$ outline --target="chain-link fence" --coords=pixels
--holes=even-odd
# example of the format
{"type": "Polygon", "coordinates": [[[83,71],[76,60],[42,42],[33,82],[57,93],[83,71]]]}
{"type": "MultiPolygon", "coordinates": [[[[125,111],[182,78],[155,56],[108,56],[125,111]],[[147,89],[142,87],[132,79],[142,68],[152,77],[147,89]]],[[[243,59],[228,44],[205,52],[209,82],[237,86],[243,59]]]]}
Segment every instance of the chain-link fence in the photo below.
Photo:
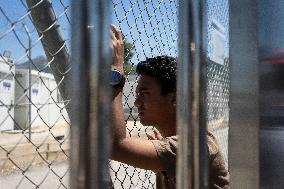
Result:
{"type": "Polygon", "coordinates": [[[224,154],[226,160],[228,160],[228,141],[229,119],[229,92],[230,86],[229,63],[229,8],[227,0],[206,0],[207,24],[207,54],[208,60],[206,64],[207,82],[207,101],[208,105],[207,116],[208,130],[212,132],[217,137],[222,150],[224,154]],[[215,56],[211,54],[219,54],[219,58],[215,56]]]}
{"type": "Polygon", "coordinates": [[[69,171],[67,159],[69,158],[69,139],[70,121],[67,113],[70,100],[65,89],[66,81],[70,68],[67,47],[69,44],[70,21],[69,20],[70,12],[69,1],[61,0],[49,2],[50,1],[22,0],[15,1],[1,1],[0,8],[0,99],[0,110],[1,114],[0,123],[0,152],[1,188],[67,188],[69,171]],[[65,37],[63,38],[62,31],[65,37]]]}
{"type": "MultiPolygon", "coordinates": [[[[70,99],[68,93],[68,86],[66,82],[69,76],[70,69],[68,48],[70,47],[70,0],[18,0],[14,1],[1,2],[0,7],[0,91],[0,111],[2,115],[0,119],[0,159],[1,185],[11,188],[55,188],[68,188],[69,163],[69,137],[70,123],[68,115],[70,99]],[[10,177],[12,172],[17,174],[16,179],[10,177]],[[40,165],[40,169],[34,165],[40,165]]],[[[170,55],[176,57],[178,52],[177,40],[178,36],[178,0],[147,0],[143,1],[135,0],[128,1],[112,0],[112,23],[120,27],[123,33],[125,45],[127,82],[124,91],[124,106],[128,135],[132,137],[145,137],[145,132],[152,132],[152,127],[143,127],[139,122],[134,104],[135,89],[136,85],[135,65],[144,58],[160,55],[170,55]]],[[[208,79],[208,121],[209,129],[213,131],[219,140],[223,150],[227,155],[227,145],[229,82],[228,62],[222,65],[208,61],[207,75],[208,79]]],[[[110,161],[110,173],[114,188],[155,188],[155,176],[154,172],[138,169],[118,162],[110,161]]],[[[223,11],[217,11],[225,5],[220,5],[214,1],[207,1],[216,6],[212,9],[208,6],[207,10],[211,13],[215,11],[221,21],[227,18],[223,11]]]]}
{"type": "MultiPolygon", "coordinates": [[[[178,25],[177,15],[178,13],[178,0],[172,0],[162,1],[157,0],[139,1],[113,1],[114,14],[113,19],[115,24],[120,26],[127,43],[131,43],[128,53],[131,57],[128,63],[135,71],[135,64],[145,58],[160,55],[168,55],[177,57],[178,49],[177,45],[178,33],[177,29],[178,25]]],[[[218,139],[226,160],[228,155],[228,132],[229,110],[228,104],[229,100],[229,70],[228,59],[225,59],[222,65],[209,60],[207,62],[207,78],[208,128],[218,139]]],[[[144,171],[116,162],[112,162],[111,170],[114,186],[121,188],[155,188],[155,175],[150,171],[144,171]],[[134,178],[138,175],[138,179],[134,178]]],[[[128,78],[124,92],[124,106],[126,114],[127,128],[130,136],[144,136],[140,133],[151,132],[151,128],[141,126],[137,119],[136,110],[133,104],[136,84],[136,75],[129,73],[128,78]]],[[[227,56],[228,50],[228,1],[218,2],[210,0],[206,2],[208,14],[207,23],[208,21],[208,41],[212,41],[210,33],[212,29],[210,26],[211,19],[216,19],[221,22],[224,28],[224,34],[225,57],[227,56]]]]}
{"type": "Polygon", "coordinates": [[[229,101],[229,73],[228,60],[226,60],[223,66],[210,62],[207,63],[207,85],[208,115],[208,128],[218,139],[219,144],[224,154],[226,160],[228,160],[228,139],[229,107],[228,105],[229,101]]]}
{"type": "MultiPolygon", "coordinates": [[[[131,1],[113,0],[112,3],[114,12],[113,13],[113,23],[119,26],[123,33],[126,45],[125,46],[130,48],[126,52],[126,56],[129,61],[125,63],[131,68],[125,73],[128,73],[126,86],[124,90],[124,108],[126,113],[127,129],[130,136],[137,137],[137,136],[141,137],[145,136],[145,133],[153,131],[151,127],[143,127],[137,118],[137,111],[134,106],[134,101],[137,75],[131,70],[135,70],[135,65],[140,61],[145,60],[146,57],[151,57],[161,55],[177,56],[177,34],[178,24],[177,20],[178,2],[177,0],[164,0],[131,1]]],[[[152,172],[139,169],[123,164],[116,162],[111,162],[111,175],[113,175],[112,180],[115,188],[155,188],[155,174],[152,172]]]]}

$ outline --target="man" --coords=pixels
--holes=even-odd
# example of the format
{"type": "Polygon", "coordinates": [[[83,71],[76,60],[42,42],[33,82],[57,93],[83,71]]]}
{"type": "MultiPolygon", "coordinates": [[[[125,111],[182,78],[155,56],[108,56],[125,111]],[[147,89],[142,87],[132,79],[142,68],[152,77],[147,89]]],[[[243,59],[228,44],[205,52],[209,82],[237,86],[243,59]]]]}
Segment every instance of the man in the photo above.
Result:
{"type": "MultiPolygon", "coordinates": [[[[138,138],[132,138],[126,137],[126,132],[122,99],[123,88],[125,80],[123,77],[124,50],[121,32],[116,27],[112,26],[111,35],[112,59],[113,57],[112,68],[113,77],[112,80],[113,89],[112,108],[112,123],[114,127],[113,138],[112,159],[140,168],[151,170],[157,173],[160,181],[159,185],[163,188],[175,188],[175,180],[176,152],[178,140],[176,133],[176,80],[177,64],[175,58],[167,56],[160,56],[147,59],[139,63],[136,70],[139,76],[138,83],[136,90],[136,96],[135,105],[138,109],[138,114],[141,124],[155,126],[159,132],[155,131],[155,136],[151,136],[149,140],[138,138]]],[[[222,189],[228,187],[228,176],[229,176],[225,162],[216,140],[212,134],[208,134],[209,164],[210,164],[209,171],[210,172],[209,179],[210,189],[222,189]]]]}

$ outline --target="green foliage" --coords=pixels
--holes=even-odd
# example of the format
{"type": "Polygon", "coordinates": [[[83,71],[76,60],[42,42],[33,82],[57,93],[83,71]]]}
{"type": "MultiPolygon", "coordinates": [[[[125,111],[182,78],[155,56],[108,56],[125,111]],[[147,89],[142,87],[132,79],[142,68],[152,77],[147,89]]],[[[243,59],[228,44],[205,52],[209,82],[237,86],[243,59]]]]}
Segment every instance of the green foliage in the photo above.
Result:
{"type": "Polygon", "coordinates": [[[124,68],[125,72],[126,75],[133,74],[134,74],[136,70],[136,66],[131,64],[124,64],[124,68]]]}
{"type": "Polygon", "coordinates": [[[123,35],[124,47],[124,57],[125,55],[124,61],[124,65],[125,73],[128,74],[134,74],[136,69],[135,70],[135,65],[132,65],[130,62],[130,61],[134,54],[133,49],[134,51],[134,46],[133,44],[128,42],[126,38],[123,35]]]}

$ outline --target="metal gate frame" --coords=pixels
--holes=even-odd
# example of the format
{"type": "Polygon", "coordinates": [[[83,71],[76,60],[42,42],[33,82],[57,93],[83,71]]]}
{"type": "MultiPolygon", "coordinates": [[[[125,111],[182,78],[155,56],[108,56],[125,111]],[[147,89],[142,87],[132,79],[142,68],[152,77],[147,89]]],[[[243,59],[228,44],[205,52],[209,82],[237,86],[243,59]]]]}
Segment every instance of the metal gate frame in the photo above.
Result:
{"type": "MultiPolygon", "coordinates": [[[[109,114],[110,91],[107,84],[109,77],[103,77],[108,75],[106,67],[110,67],[110,50],[107,45],[109,40],[110,10],[109,1],[100,0],[94,1],[89,0],[85,1],[73,1],[72,5],[73,21],[72,29],[73,33],[72,42],[77,45],[72,45],[73,79],[72,83],[73,89],[73,99],[71,157],[71,188],[107,188],[109,180],[108,173],[108,158],[109,153],[108,144],[110,124],[107,118],[109,114]],[[78,90],[79,86],[87,90],[78,90]],[[100,116],[97,115],[100,109],[100,116]]],[[[229,148],[229,165],[231,177],[231,188],[259,188],[258,157],[258,77],[256,33],[257,15],[256,3],[248,0],[236,1],[230,1],[229,9],[230,15],[230,64],[231,82],[229,148]],[[243,10],[241,15],[239,10],[243,10]],[[247,106],[240,106],[242,104],[247,106]]],[[[206,188],[208,183],[208,177],[206,149],[206,135],[205,66],[200,62],[204,61],[205,38],[201,35],[205,32],[203,9],[205,1],[189,0],[180,0],[179,13],[179,59],[180,63],[178,81],[178,133],[180,137],[178,153],[177,176],[177,188],[206,188]]]]}

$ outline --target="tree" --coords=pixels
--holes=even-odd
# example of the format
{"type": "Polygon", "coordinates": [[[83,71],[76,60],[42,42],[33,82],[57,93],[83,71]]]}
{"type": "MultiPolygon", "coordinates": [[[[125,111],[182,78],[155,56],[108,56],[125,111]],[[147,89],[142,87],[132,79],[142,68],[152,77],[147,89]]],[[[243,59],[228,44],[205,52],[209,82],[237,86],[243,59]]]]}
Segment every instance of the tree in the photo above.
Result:
{"type": "Polygon", "coordinates": [[[124,48],[124,65],[125,73],[128,74],[133,74],[135,71],[135,66],[130,63],[130,61],[134,54],[133,49],[134,51],[134,46],[131,42],[130,44],[125,37],[126,36],[123,36],[124,48]]]}

